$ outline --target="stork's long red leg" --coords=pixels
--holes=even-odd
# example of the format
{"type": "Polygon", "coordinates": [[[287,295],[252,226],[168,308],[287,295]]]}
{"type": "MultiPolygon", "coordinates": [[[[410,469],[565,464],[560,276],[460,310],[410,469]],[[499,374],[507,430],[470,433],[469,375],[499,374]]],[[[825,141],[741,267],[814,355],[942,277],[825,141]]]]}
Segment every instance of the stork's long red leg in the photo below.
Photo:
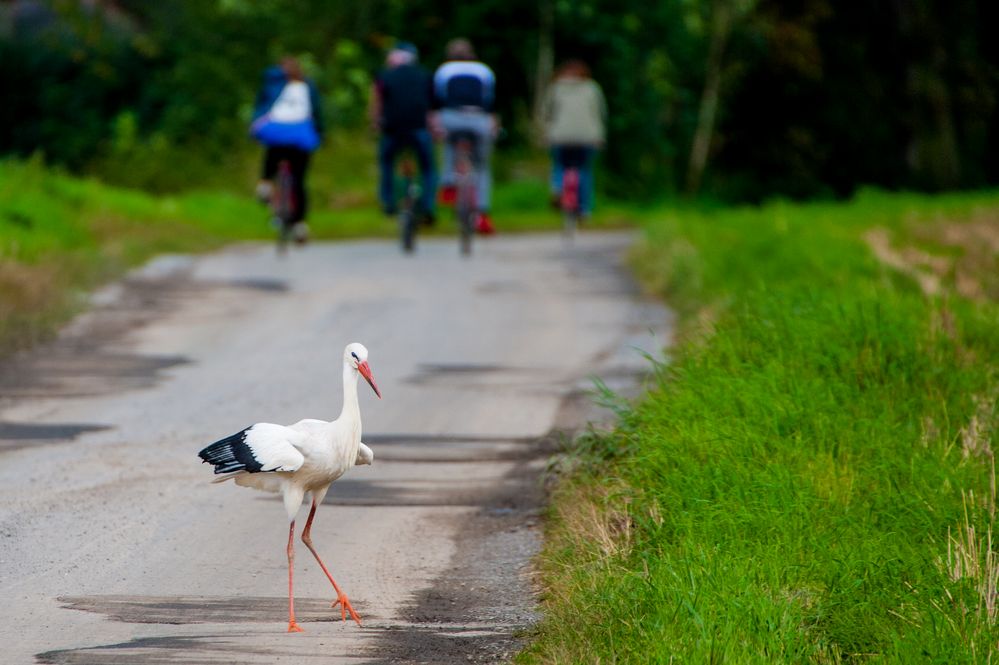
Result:
{"type": "Polygon", "coordinates": [[[311,527],[317,508],[317,504],[314,497],[306,524],[302,534],[302,539],[313,555],[328,578],[337,594],[338,598],[333,604],[333,608],[339,603],[341,607],[342,620],[345,620],[348,611],[353,619],[360,627],[361,620],[351,605],[347,596],[340,588],[319,556],[312,543],[311,534],[311,527]]]}
{"type": "Polygon", "coordinates": [[[293,543],[295,528],[295,522],[293,519],[290,524],[287,550],[288,564],[289,618],[288,632],[303,632],[303,630],[297,623],[295,619],[294,609],[293,586],[293,570],[294,554],[293,543]]]}

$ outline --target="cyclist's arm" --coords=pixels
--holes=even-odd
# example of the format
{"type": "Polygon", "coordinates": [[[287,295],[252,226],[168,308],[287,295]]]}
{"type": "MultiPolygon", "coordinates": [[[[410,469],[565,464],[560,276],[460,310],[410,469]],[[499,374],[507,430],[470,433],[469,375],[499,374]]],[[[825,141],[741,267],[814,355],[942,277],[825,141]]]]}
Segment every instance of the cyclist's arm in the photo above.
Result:
{"type": "Polygon", "coordinates": [[[310,98],[310,102],[312,109],[312,119],[316,130],[321,138],[325,130],[325,124],[321,98],[317,88],[313,82],[309,80],[308,85],[310,98]]]}
{"type": "Polygon", "coordinates": [[[430,102],[427,117],[427,125],[433,137],[439,141],[444,139],[446,135],[440,117],[440,112],[443,107],[443,99],[439,91],[438,77],[440,72],[439,68],[432,76],[428,76],[428,93],[430,102]]]}
{"type": "Polygon", "coordinates": [[[603,134],[604,138],[598,143],[598,148],[602,148],[606,140],[607,123],[609,118],[607,102],[600,86],[594,82],[596,90],[599,107],[600,117],[602,124],[603,134]]]}
{"type": "Polygon", "coordinates": [[[376,79],[372,85],[368,110],[371,127],[376,131],[381,129],[383,109],[384,102],[381,81],[376,79]]]}

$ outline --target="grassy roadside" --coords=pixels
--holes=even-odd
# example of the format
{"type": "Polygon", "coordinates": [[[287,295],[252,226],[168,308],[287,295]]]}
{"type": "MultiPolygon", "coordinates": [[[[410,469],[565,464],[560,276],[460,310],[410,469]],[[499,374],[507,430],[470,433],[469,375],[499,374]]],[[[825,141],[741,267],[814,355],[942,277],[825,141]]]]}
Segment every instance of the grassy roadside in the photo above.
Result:
{"type": "MultiPolygon", "coordinates": [[[[47,169],[40,161],[0,161],[0,356],[31,345],[48,336],[86,303],[83,295],[161,252],[203,252],[233,241],[273,239],[266,211],[249,196],[257,169],[257,153],[250,152],[230,176],[230,190],[194,192],[168,196],[156,196],[73,177],[47,169]]],[[[314,238],[322,240],[362,237],[396,237],[395,221],[381,216],[375,198],[376,169],[373,137],[342,133],[333,136],[316,155],[309,179],[311,202],[310,224],[314,238]]],[[[494,219],[501,233],[559,228],[559,217],[546,208],[545,159],[523,156],[497,156],[494,219]]],[[[594,226],[620,226],[627,215],[621,208],[607,205],[593,222],[594,226]]],[[[449,210],[440,210],[438,225],[422,234],[448,236],[456,232],[449,210]]]]}
{"type": "Polygon", "coordinates": [[[260,212],[238,197],[222,194],[156,198],[137,192],[105,186],[95,181],[81,180],[49,171],[37,161],[24,162],[0,161],[0,354],[28,346],[49,335],[57,325],[82,306],[84,293],[157,253],[201,251],[239,238],[262,237],[263,228],[247,222],[260,212]]]}
{"type": "Polygon", "coordinates": [[[926,197],[867,193],[848,204],[772,205],[759,209],[650,214],[645,243],[634,257],[644,283],[681,311],[681,340],[670,368],[658,367],[652,391],[642,403],[624,412],[617,432],[578,441],[553,497],[541,567],[546,618],[519,663],[812,662],[988,662],[999,647],[999,533],[992,535],[996,506],[994,450],[999,442],[999,193],[926,197]]]}

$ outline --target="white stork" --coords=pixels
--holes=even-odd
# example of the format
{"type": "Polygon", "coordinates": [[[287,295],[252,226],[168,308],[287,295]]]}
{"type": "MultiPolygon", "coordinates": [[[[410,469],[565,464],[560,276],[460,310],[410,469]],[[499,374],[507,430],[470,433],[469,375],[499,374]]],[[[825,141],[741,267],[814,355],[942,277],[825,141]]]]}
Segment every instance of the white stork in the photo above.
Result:
{"type": "Polygon", "coordinates": [[[343,364],[344,403],[340,416],[331,422],[307,418],[289,426],[266,423],[258,423],[208,446],[198,453],[202,460],[215,466],[214,473],[225,475],[214,482],[234,479],[237,484],[262,490],[281,493],[290,524],[287,548],[288,566],[289,616],[288,632],[302,632],[301,627],[296,623],[294,611],[293,576],[295,518],[307,491],[312,494],[312,504],[301,538],[318,562],[338,595],[333,607],[340,603],[343,621],[348,613],[360,625],[359,617],[314,548],[310,533],[316,510],[333,482],[355,464],[372,464],[374,452],[360,441],[362,431],[357,389],[358,375],[363,376],[380,399],[380,395],[367,361],[369,351],[360,343],[351,343],[344,349],[343,364]]]}

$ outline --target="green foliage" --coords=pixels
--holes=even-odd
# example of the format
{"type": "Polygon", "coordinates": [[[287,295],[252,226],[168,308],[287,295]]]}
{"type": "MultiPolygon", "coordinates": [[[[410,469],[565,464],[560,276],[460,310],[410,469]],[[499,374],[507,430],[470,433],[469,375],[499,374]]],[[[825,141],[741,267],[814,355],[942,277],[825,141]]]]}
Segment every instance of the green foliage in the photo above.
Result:
{"type": "Polygon", "coordinates": [[[232,173],[235,159],[245,156],[248,115],[262,69],[286,53],[299,56],[324,95],[327,126],[356,129],[364,125],[370,82],[396,37],[416,42],[430,68],[441,62],[445,41],[456,36],[470,36],[482,58],[497,71],[499,111],[509,136],[504,149],[528,142],[541,43],[553,43],[555,60],[578,56],[589,62],[608,97],[611,114],[601,180],[611,193],[655,199],[679,191],[686,178],[710,72],[719,75],[717,119],[706,134],[710,148],[704,191],[714,198],[758,202],[776,194],[795,198],[847,196],[861,185],[934,190],[983,186],[999,178],[996,122],[999,60],[986,32],[998,17],[994,3],[960,0],[943,5],[925,0],[848,5],[827,0],[665,0],[658,2],[591,0],[518,0],[460,3],[449,0],[330,2],[326,0],[184,0],[87,3],[41,0],[0,5],[0,84],[8,93],[0,110],[0,153],[25,157],[41,150],[48,161],[124,183],[168,191],[221,179],[211,171],[232,173]],[[121,144],[124,117],[134,124],[128,149],[121,144]],[[711,43],[723,45],[717,63],[711,59],[711,43]],[[542,28],[545,9],[550,8],[554,24],[542,28]]]}
{"type": "MultiPolygon", "coordinates": [[[[577,452],[589,460],[557,490],[543,564],[550,590],[539,637],[520,662],[834,662],[849,661],[970,663],[987,661],[999,637],[995,604],[996,549],[991,536],[995,507],[993,451],[999,440],[999,303],[960,297],[957,275],[979,241],[955,242],[967,230],[998,239],[999,196],[988,194],[930,198],[866,193],[848,205],[775,203],[759,209],[657,212],[648,216],[646,244],[636,261],[652,287],[678,299],[684,319],[683,343],[650,396],[623,417],[618,431],[598,443],[586,441],[577,452]],[[872,227],[887,230],[900,256],[949,255],[949,265],[938,268],[943,291],[928,297],[915,279],[880,264],[867,244],[872,227]]],[[[912,270],[929,270],[930,260],[910,259],[912,270]]]]}

